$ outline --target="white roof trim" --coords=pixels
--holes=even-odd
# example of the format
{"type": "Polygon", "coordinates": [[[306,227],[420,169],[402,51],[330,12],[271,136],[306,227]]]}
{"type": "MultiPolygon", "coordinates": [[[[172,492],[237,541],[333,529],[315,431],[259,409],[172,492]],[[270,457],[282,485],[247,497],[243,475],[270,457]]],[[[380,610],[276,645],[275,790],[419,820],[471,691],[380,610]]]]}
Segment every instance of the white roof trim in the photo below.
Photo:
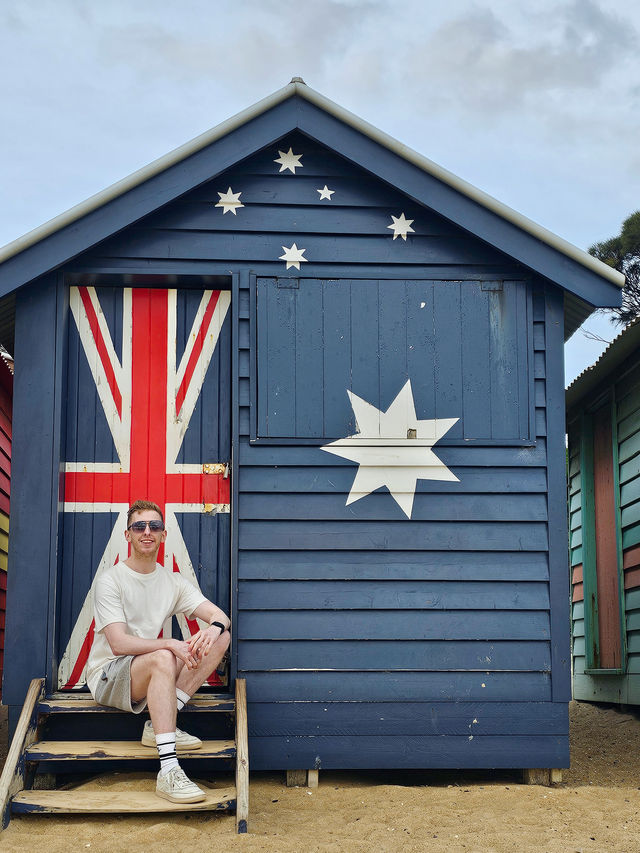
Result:
{"type": "Polygon", "coordinates": [[[597,274],[620,287],[624,286],[624,275],[615,270],[467,182],[365,121],[309,87],[297,77],[291,83],[234,116],[133,173],[19,238],[0,248],[0,264],[147,180],[185,159],[295,94],[299,95],[419,168],[597,274]]]}

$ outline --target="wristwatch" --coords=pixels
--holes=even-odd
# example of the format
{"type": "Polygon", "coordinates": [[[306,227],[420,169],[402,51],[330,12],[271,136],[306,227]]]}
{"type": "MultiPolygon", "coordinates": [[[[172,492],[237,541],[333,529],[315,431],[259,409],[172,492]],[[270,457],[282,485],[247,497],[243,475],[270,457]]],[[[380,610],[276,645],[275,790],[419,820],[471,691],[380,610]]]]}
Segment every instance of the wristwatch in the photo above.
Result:
{"type": "Polygon", "coordinates": [[[221,635],[228,629],[223,624],[217,621],[212,621],[209,626],[216,626],[220,628],[220,635],[221,635]]]}

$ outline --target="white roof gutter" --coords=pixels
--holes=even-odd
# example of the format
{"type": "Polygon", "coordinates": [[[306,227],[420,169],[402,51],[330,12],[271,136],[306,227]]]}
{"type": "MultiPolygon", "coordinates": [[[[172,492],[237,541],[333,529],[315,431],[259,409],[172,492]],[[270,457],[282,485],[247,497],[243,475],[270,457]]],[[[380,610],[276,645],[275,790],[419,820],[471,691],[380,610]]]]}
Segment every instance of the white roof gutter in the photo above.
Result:
{"type": "Polygon", "coordinates": [[[291,83],[223,122],[54,218],[0,249],[0,264],[10,258],[190,156],[292,96],[297,94],[454,189],[602,277],[620,287],[624,287],[624,275],[615,270],[467,182],[365,121],[309,87],[299,77],[294,77],[291,83]]]}

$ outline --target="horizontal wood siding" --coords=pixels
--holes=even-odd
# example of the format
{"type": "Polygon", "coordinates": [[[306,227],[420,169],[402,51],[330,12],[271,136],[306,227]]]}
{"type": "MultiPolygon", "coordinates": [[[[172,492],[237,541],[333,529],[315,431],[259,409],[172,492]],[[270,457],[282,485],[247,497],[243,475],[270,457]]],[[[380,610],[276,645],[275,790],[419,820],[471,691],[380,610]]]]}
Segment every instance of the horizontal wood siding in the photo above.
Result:
{"type": "Polygon", "coordinates": [[[552,702],[547,511],[544,300],[539,293],[534,298],[534,362],[537,388],[536,444],[527,448],[448,446],[438,452],[461,482],[419,482],[411,520],[390,510],[390,496],[385,489],[345,507],[355,466],[328,458],[315,446],[250,443],[253,364],[249,349],[252,293],[241,294],[239,371],[240,427],[238,526],[238,668],[248,681],[253,762],[256,767],[362,767],[405,766],[426,767],[515,766],[529,764],[532,747],[551,764],[567,763],[567,705],[552,702]],[[503,752],[492,738],[501,731],[503,752]],[[482,716],[495,735],[478,723],[482,716]]]}
{"type": "MultiPolygon", "coordinates": [[[[235,344],[237,422],[234,437],[238,607],[234,619],[238,674],[247,678],[253,768],[412,766],[432,767],[567,766],[567,702],[553,699],[551,608],[549,571],[547,433],[564,429],[547,411],[547,333],[545,317],[549,299],[542,283],[501,253],[301,134],[292,134],[73,261],[79,283],[89,274],[239,274],[235,344]],[[345,506],[357,466],[320,450],[317,439],[344,435],[344,417],[332,423],[326,396],[327,376],[336,375],[347,348],[339,336],[322,353],[325,381],[321,388],[302,371],[294,377],[305,405],[290,401],[291,347],[273,353],[273,380],[282,382],[285,415],[277,428],[286,430],[292,417],[299,435],[315,436],[315,444],[296,441],[269,444],[250,441],[261,406],[256,384],[257,278],[279,278],[294,289],[296,279],[332,282],[325,307],[343,324],[347,280],[357,346],[365,343],[356,312],[366,305],[353,296],[367,279],[375,282],[379,301],[392,297],[388,280],[440,282],[443,298],[452,300],[471,281],[476,294],[509,281],[518,323],[526,310],[527,346],[494,346],[466,354],[465,374],[473,376],[464,412],[438,416],[466,416],[469,430],[438,446],[438,456],[461,482],[419,481],[411,520],[402,512],[385,489],[345,506]],[[519,444],[500,436],[500,382],[495,386],[495,431],[472,419],[485,416],[492,369],[518,394],[518,406],[503,413],[519,444]],[[290,148],[302,155],[302,169],[281,172],[273,160],[290,148]],[[294,243],[305,252],[300,270],[286,268],[281,256],[294,243]],[[244,207],[225,213],[216,205],[230,187],[244,207]],[[389,225],[403,213],[414,231],[394,240],[389,225]],[[464,439],[475,432],[495,443],[477,447],[464,439]],[[318,196],[325,184],[334,192],[330,201],[318,196]]],[[[414,312],[377,311],[377,340],[385,342],[378,370],[407,370],[406,324],[418,321],[414,312]]],[[[432,367],[423,354],[409,371],[413,382],[426,386],[432,367]]],[[[331,402],[350,418],[345,388],[336,381],[331,402]]],[[[350,370],[371,379],[352,339],[350,370]]],[[[443,364],[454,355],[450,340],[435,334],[443,364]]],[[[435,418],[427,397],[417,417],[435,418]]],[[[318,330],[304,325],[297,334],[313,339],[318,330]]],[[[380,374],[380,389],[395,385],[380,374]]]]}

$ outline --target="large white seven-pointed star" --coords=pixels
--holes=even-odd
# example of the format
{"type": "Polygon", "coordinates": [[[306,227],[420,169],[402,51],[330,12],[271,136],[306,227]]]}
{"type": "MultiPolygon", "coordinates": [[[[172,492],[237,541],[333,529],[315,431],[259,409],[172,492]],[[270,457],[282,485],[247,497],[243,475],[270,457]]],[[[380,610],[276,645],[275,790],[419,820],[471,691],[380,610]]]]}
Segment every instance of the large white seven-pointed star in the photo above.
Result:
{"type": "Polygon", "coordinates": [[[323,446],[323,450],[358,463],[359,467],[346,502],[349,505],[385,485],[408,519],[410,518],[418,479],[432,480],[459,481],[457,477],[447,468],[430,448],[457,422],[459,418],[435,419],[417,419],[410,380],[409,379],[386,411],[382,411],[351,392],[347,391],[356,419],[357,433],[323,446]]]}
{"type": "Polygon", "coordinates": [[[279,151],[279,157],[273,161],[280,164],[279,172],[289,169],[295,175],[295,168],[302,168],[302,165],[300,161],[302,154],[294,154],[291,147],[288,152],[279,151]]]}
{"type": "Polygon", "coordinates": [[[286,267],[287,271],[292,266],[300,270],[300,262],[309,262],[302,256],[306,249],[298,249],[296,243],[294,242],[291,247],[282,246],[285,254],[279,257],[279,259],[286,261],[286,267]]]}
{"type": "Polygon", "coordinates": [[[218,192],[219,197],[219,201],[214,207],[223,207],[223,215],[230,210],[235,216],[237,208],[241,208],[245,206],[238,200],[242,192],[233,193],[232,189],[230,186],[227,192],[225,193],[218,192]]]}
{"type": "Polygon", "coordinates": [[[393,240],[400,235],[406,242],[406,235],[410,232],[415,233],[413,228],[411,226],[414,220],[409,220],[405,218],[404,212],[402,212],[399,218],[391,215],[393,222],[386,227],[394,231],[393,240]]]}

